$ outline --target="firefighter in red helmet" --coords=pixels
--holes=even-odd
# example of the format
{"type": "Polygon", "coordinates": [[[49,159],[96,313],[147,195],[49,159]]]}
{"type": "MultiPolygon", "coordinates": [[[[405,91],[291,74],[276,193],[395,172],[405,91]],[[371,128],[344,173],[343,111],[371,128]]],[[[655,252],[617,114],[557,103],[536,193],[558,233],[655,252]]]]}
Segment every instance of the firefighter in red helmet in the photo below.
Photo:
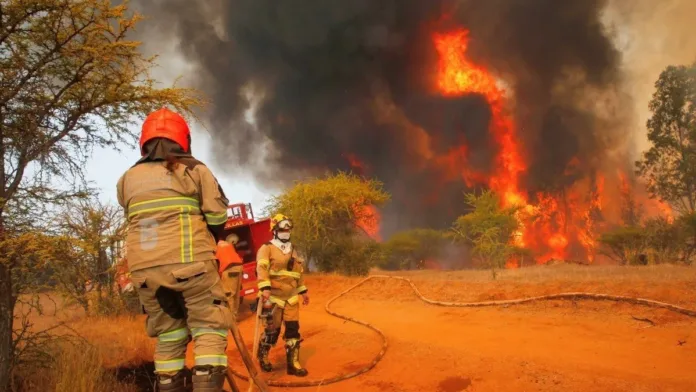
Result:
{"type": "Polygon", "coordinates": [[[216,243],[222,239],[227,216],[228,201],[217,180],[206,166],[191,155],[191,141],[189,127],[181,116],[163,107],[149,115],[144,122],[140,139],[141,158],[119,180],[117,186],[118,201],[125,211],[128,223],[126,243],[132,280],[144,310],[147,314],[146,329],[149,336],[158,338],[154,357],[159,391],[177,392],[187,390],[184,368],[187,343],[192,339],[194,343],[194,364],[192,375],[194,391],[222,391],[227,364],[226,351],[228,330],[234,321],[233,314],[227,305],[226,295],[220,281],[216,259],[216,243]]]}

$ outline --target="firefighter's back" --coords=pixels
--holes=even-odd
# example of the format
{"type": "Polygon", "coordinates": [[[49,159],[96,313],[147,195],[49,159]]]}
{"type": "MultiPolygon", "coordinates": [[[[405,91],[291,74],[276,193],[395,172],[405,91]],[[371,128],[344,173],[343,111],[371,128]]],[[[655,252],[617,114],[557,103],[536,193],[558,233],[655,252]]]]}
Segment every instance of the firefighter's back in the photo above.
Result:
{"type": "Polygon", "coordinates": [[[220,280],[215,253],[216,242],[223,233],[228,201],[214,176],[206,166],[190,155],[190,133],[185,121],[175,113],[163,109],[152,114],[145,120],[140,142],[142,158],[119,179],[117,190],[119,204],[124,208],[128,224],[126,244],[132,281],[147,316],[146,329],[149,336],[156,337],[155,368],[158,378],[158,390],[168,392],[184,392],[185,388],[185,363],[187,343],[194,339],[194,357],[193,380],[194,391],[221,392],[226,368],[227,331],[234,321],[220,280]]]}
{"type": "Polygon", "coordinates": [[[130,267],[131,271],[162,265],[204,261],[214,259],[215,241],[208,229],[206,222],[200,208],[200,172],[205,166],[201,164],[177,164],[170,173],[164,162],[149,162],[134,166],[125,173],[120,184],[123,201],[129,223],[129,233],[127,241],[131,262],[130,267]]]}

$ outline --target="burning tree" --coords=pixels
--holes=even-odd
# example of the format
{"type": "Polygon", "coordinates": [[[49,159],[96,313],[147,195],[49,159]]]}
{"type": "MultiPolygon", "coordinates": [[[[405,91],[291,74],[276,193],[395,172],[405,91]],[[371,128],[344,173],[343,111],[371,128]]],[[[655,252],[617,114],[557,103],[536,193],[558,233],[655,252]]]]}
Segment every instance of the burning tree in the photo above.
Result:
{"type": "Polygon", "coordinates": [[[294,223],[294,231],[292,241],[304,255],[322,271],[338,271],[349,274],[364,274],[378,261],[380,252],[375,240],[379,230],[379,216],[376,208],[387,202],[390,197],[382,188],[382,182],[365,179],[356,175],[340,173],[297,183],[283,194],[272,198],[268,210],[269,214],[280,213],[290,216],[294,223]]]}

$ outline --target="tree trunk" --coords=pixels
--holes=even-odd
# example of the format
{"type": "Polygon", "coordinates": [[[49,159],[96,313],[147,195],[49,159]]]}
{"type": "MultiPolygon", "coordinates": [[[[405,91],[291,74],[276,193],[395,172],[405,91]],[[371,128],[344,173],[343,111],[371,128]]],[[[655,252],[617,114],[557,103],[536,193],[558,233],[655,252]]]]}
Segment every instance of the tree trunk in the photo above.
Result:
{"type": "MultiPolygon", "coordinates": [[[[10,384],[11,369],[11,365],[14,361],[14,350],[12,330],[13,330],[13,314],[16,301],[12,287],[12,270],[9,263],[0,263],[0,391],[4,391],[8,389],[10,384]]],[[[0,211],[0,252],[2,252],[2,245],[5,235],[3,218],[0,211]]]]}

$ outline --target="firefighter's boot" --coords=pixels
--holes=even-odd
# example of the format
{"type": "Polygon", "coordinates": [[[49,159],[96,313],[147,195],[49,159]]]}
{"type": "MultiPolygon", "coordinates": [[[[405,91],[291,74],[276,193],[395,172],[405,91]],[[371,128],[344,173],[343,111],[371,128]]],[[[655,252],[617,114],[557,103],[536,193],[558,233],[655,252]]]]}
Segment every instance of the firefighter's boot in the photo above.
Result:
{"type": "Polygon", "coordinates": [[[300,356],[300,339],[290,339],[286,341],[286,350],[287,370],[287,374],[294,375],[299,377],[303,377],[308,375],[308,371],[301,366],[299,358],[300,356]]]}
{"type": "Polygon", "coordinates": [[[163,392],[187,392],[186,377],[183,371],[179,371],[178,373],[174,374],[158,374],[157,379],[158,391],[163,392]]]}
{"type": "Polygon", "coordinates": [[[193,374],[192,378],[193,384],[193,392],[222,392],[225,379],[226,366],[212,366],[208,365],[206,366],[198,366],[193,368],[193,374]]]}
{"type": "Polygon", "coordinates": [[[280,334],[280,329],[272,329],[270,330],[265,330],[261,340],[260,340],[258,349],[257,356],[261,370],[265,372],[273,372],[272,364],[269,360],[269,354],[270,350],[277,342],[278,338],[280,334]]]}

